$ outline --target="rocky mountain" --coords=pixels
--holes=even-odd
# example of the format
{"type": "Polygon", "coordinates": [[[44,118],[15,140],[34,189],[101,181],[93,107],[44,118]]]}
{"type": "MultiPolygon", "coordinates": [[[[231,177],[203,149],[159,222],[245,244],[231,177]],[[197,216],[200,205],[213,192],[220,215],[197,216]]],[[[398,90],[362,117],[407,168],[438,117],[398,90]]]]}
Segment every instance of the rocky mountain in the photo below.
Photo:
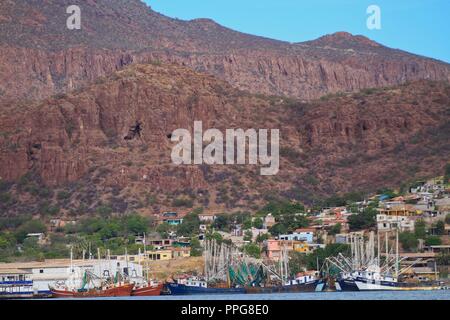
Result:
{"type": "Polygon", "coordinates": [[[67,30],[66,25],[66,8],[74,3],[68,0],[5,0],[0,2],[0,102],[42,99],[79,88],[134,63],[147,63],[155,60],[187,66],[194,70],[211,74],[225,80],[235,87],[254,93],[291,96],[304,100],[311,100],[328,93],[357,91],[365,88],[390,86],[421,79],[436,80],[450,80],[450,66],[445,63],[389,48],[363,37],[340,32],[311,41],[292,44],[237,32],[221,26],[211,20],[201,19],[186,21],[168,18],[154,11],[139,0],[86,0],[81,3],[82,30],[67,30]]]}
{"type": "Polygon", "coordinates": [[[75,214],[91,212],[106,202],[117,212],[135,210],[145,213],[200,206],[218,210],[248,209],[261,204],[269,198],[279,197],[310,202],[322,196],[358,190],[373,191],[379,188],[397,186],[402,182],[440,173],[450,155],[450,86],[448,82],[425,80],[386,88],[368,89],[355,93],[329,95],[306,103],[293,99],[273,96],[255,95],[235,88],[223,80],[179,65],[156,62],[129,66],[82,89],[34,103],[5,103],[0,116],[0,175],[3,181],[17,181],[1,185],[2,201],[0,205],[2,213],[18,213],[22,210],[41,212],[56,208],[75,214]],[[170,156],[174,144],[169,138],[172,131],[178,128],[191,129],[195,120],[202,120],[204,129],[215,128],[223,131],[227,128],[266,128],[280,129],[281,159],[280,172],[274,176],[259,176],[259,166],[222,165],[178,166],[171,163],[170,156]],[[142,123],[141,138],[124,139],[137,120],[142,123]]]}

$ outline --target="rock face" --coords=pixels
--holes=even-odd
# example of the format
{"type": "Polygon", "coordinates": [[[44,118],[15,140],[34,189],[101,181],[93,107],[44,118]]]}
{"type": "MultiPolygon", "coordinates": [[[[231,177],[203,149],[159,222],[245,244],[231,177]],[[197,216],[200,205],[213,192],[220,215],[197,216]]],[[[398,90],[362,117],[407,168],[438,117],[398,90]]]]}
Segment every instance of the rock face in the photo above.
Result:
{"type": "Polygon", "coordinates": [[[86,1],[81,5],[82,15],[82,29],[73,31],[66,29],[66,8],[73,2],[64,0],[30,1],[26,0],[8,1],[0,3],[0,101],[15,101],[25,99],[41,99],[78,88],[133,63],[145,63],[151,61],[175,62],[214,75],[227,81],[235,87],[255,93],[292,96],[305,100],[317,98],[325,94],[343,91],[357,91],[364,88],[395,85],[419,79],[450,80],[450,68],[448,64],[385,47],[364,37],[341,32],[311,41],[293,44],[244,34],[225,28],[208,19],[185,21],[168,18],[153,11],[138,0],[112,0],[86,1]]]}
{"type": "Polygon", "coordinates": [[[65,213],[81,214],[94,211],[99,204],[109,203],[115,212],[173,209],[177,205],[246,210],[274,196],[311,202],[319,197],[356,190],[369,191],[383,187],[396,187],[402,182],[438,174],[449,158],[450,117],[450,68],[448,64],[385,47],[364,37],[341,32],[303,43],[292,44],[235,32],[206,19],[183,21],[168,18],[153,11],[138,0],[88,0],[82,2],[82,30],[69,31],[66,27],[66,8],[74,3],[68,0],[5,0],[0,2],[0,194],[0,214],[48,211],[50,205],[61,207],[65,213]],[[261,177],[258,166],[213,166],[203,165],[177,166],[172,163],[170,133],[177,128],[192,129],[195,120],[202,120],[204,128],[280,129],[280,171],[276,176],[261,177]],[[142,124],[142,135],[130,140],[123,139],[137,122],[142,124]],[[52,191],[64,191],[59,198],[52,191]]]}
{"type": "Polygon", "coordinates": [[[3,180],[17,180],[27,174],[37,176],[48,186],[62,186],[78,182],[79,186],[73,190],[70,207],[76,207],[82,202],[94,207],[96,202],[87,196],[96,190],[97,200],[107,198],[109,194],[120,194],[122,200],[130,203],[146,194],[171,196],[161,200],[160,207],[171,208],[171,198],[191,197],[195,204],[212,207],[233,208],[246,207],[259,202],[267,195],[278,195],[290,198],[311,201],[317,196],[353,190],[371,191],[382,186],[396,186],[402,181],[439,173],[450,155],[448,140],[450,133],[449,115],[450,85],[444,82],[423,81],[391,88],[366,90],[355,94],[340,94],[305,103],[279,98],[254,95],[238,90],[212,76],[195,72],[188,68],[175,65],[146,64],[130,66],[82,90],[34,104],[12,104],[4,106],[0,122],[0,175],[3,180]],[[168,137],[176,128],[192,129],[195,120],[202,120],[204,129],[217,128],[223,132],[227,128],[280,128],[281,162],[279,175],[269,177],[261,177],[257,166],[211,166],[205,165],[179,166],[172,164],[170,157],[173,144],[168,137]],[[131,141],[123,140],[136,121],[142,122],[142,135],[131,141]]]}

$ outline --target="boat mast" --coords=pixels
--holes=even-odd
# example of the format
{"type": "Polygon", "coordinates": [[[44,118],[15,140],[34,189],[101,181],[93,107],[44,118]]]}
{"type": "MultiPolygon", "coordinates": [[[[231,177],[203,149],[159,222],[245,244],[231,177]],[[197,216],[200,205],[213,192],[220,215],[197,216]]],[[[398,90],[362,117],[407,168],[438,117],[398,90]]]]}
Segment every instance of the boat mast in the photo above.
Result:
{"type": "Polygon", "coordinates": [[[396,277],[398,277],[399,265],[399,238],[398,227],[396,230],[396,259],[395,264],[396,262],[395,269],[396,277]]]}
{"type": "Polygon", "coordinates": [[[129,270],[128,255],[127,251],[127,247],[125,247],[125,251],[126,263],[126,268],[128,275],[126,275],[124,273],[124,283],[126,279],[125,275],[126,277],[127,276],[128,279],[129,277],[130,272],[129,270]]]}
{"type": "Polygon", "coordinates": [[[389,256],[389,252],[388,252],[389,250],[388,245],[389,247],[388,240],[388,232],[386,232],[385,235],[385,242],[386,254],[385,258],[386,256],[386,268],[388,268],[389,256]]]}
{"type": "Polygon", "coordinates": [[[377,263],[379,269],[381,267],[380,256],[380,233],[378,230],[377,235],[377,263]]]}
{"type": "Polygon", "coordinates": [[[70,273],[73,273],[73,246],[71,246],[70,255],[70,273]]]}

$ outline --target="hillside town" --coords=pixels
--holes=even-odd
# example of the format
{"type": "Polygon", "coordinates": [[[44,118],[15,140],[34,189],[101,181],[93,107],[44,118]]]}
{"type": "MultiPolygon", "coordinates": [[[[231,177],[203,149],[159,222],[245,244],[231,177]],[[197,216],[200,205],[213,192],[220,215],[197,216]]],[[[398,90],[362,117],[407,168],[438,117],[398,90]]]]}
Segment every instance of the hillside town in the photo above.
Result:
{"type": "MultiPolygon", "coordinates": [[[[0,240],[1,257],[0,270],[0,293],[9,293],[11,281],[24,281],[30,292],[42,296],[51,295],[50,287],[58,283],[65,283],[74,274],[82,274],[88,271],[97,277],[121,274],[129,279],[150,279],[160,282],[205,275],[207,268],[208,246],[223,246],[243,257],[259,262],[263,265],[286,265],[284,271],[294,278],[302,274],[317,273],[330,275],[330,257],[358,255],[358,241],[373,241],[375,233],[378,238],[378,265],[381,253],[389,257],[392,253],[388,248],[394,248],[397,240],[397,266],[410,281],[422,282],[435,281],[448,282],[450,250],[450,189],[448,176],[416,182],[403,192],[386,189],[379,193],[365,197],[355,193],[328,199],[328,205],[308,207],[300,203],[287,201],[271,202],[254,213],[236,212],[227,214],[198,208],[188,212],[162,212],[151,219],[134,214],[122,216],[102,215],[69,221],[65,217],[46,219],[33,219],[13,225],[2,220],[0,240]],[[380,238],[386,240],[380,249],[380,238]]],[[[365,256],[361,249],[359,259],[365,256]]]]}

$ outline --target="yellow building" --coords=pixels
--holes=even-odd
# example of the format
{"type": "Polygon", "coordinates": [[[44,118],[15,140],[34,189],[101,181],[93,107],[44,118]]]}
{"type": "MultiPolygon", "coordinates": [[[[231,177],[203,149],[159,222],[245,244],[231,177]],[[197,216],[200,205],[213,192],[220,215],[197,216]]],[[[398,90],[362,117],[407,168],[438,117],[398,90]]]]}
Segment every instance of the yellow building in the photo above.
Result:
{"type": "Polygon", "coordinates": [[[150,250],[146,251],[145,256],[148,259],[153,261],[160,260],[171,260],[172,258],[172,250],[168,249],[163,249],[161,250],[150,250]]]}
{"type": "Polygon", "coordinates": [[[181,258],[190,257],[190,247],[177,247],[171,249],[172,251],[172,258],[174,259],[181,258]]]}
{"type": "Polygon", "coordinates": [[[379,211],[381,215],[382,214],[389,216],[415,216],[421,213],[419,212],[413,208],[409,206],[397,206],[392,208],[386,209],[382,209],[379,211]]]}
{"type": "Polygon", "coordinates": [[[304,242],[299,242],[301,243],[294,243],[293,248],[295,252],[306,253],[308,253],[310,251],[309,248],[308,243],[304,242]]]}
{"type": "Polygon", "coordinates": [[[190,257],[190,253],[191,247],[174,247],[172,248],[161,249],[155,250],[148,250],[144,253],[136,255],[123,255],[111,256],[111,259],[121,261],[126,261],[128,258],[128,261],[133,262],[142,263],[146,261],[151,261],[168,260],[180,258],[190,257]]]}

